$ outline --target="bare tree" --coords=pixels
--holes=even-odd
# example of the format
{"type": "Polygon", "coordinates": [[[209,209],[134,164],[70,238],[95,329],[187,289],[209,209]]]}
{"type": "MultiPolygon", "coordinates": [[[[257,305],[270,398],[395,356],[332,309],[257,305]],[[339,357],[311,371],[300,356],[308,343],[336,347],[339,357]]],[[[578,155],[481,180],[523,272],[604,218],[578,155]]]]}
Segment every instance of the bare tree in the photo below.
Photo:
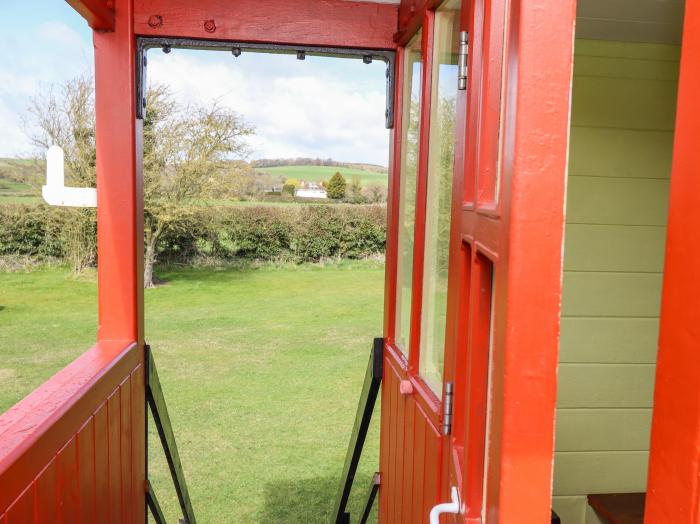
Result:
{"type": "MultiPolygon", "coordinates": [[[[82,75],[60,85],[50,87],[31,100],[29,114],[35,126],[28,128],[28,136],[41,157],[51,145],[60,145],[64,151],[67,184],[82,187],[95,187],[96,177],[94,102],[94,83],[91,75],[82,75]]],[[[78,273],[95,262],[96,255],[95,234],[95,213],[93,209],[69,209],[65,211],[71,215],[62,234],[73,272],[78,273]]],[[[31,180],[30,183],[38,184],[39,180],[31,180]]]]}
{"type": "MultiPolygon", "coordinates": [[[[179,104],[164,85],[149,86],[143,129],[144,220],[145,257],[144,264],[144,286],[153,287],[153,267],[156,261],[158,242],[167,230],[178,226],[184,217],[191,213],[194,206],[201,206],[211,199],[235,195],[236,181],[245,165],[231,160],[245,157],[247,150],[245,137],[253,133],[253,129],[237,113],[216,104],[208,106],[179,104]]],[[[84,75],[48,89],[32,101],[30,112],[35,128],[28,133],[32,141],[42,154],[53,144],[62,146],[65,156],[67,182],[77,186],[96,187],[96,161],[94,127],[94,83],[91,76],[84,75]]],[[[75,271],[94,261],[95,249],[85,249],[87,239],[85,223],[91,216],[94,223],[94,210],[71,210],[83,220],[81,228],[76,221],[76,239],[83,244],[72,248],[80,262],[72,261],[75,271]]]]}
{"type": "Polygon", "coordinates": [[[248,152],[244,137],[251,134],[253,130],[238,114],[214,104],[209,107],[195,106],[181,106],[175,102],[167,87],[154,85],[148,92],[144,128],[144,188],[145,210],[144,225],[145,241],[144,282],[146,287],[153,287],[153,267],[156,260],[158,243],[164,233],[170,228],[176,227],[192,210],[192,206],[200,206],[209,199],[219,198],[227,193],[232,196],[242,166],[230,159],[244,157],[248,152]]]}

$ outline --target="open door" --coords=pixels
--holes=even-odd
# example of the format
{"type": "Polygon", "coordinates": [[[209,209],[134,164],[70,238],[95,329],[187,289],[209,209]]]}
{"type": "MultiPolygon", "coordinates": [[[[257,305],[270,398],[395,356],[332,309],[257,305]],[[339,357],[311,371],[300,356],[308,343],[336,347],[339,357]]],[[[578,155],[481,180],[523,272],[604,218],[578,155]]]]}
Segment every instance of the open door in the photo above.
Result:
{"type": "Polygon", "coordinates": [[[397,125],[394,148],[385,330],[387,334],[382,401],[380,522],[428,522],[431,511],[440,503],[438,522],[549,522],[564,219],[564,200],[570,95],[574,2],[499,0],[447,0],[425,6],[420,23],[405,22],[407,27],[418,27],[400,51],[397,125]]]}

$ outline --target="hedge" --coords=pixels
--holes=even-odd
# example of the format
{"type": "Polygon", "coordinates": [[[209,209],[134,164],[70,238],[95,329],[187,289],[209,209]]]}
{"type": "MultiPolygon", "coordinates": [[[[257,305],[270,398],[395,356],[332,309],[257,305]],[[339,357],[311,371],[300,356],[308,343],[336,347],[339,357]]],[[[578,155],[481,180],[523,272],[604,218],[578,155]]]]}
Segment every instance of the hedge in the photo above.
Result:
{"type": "MultiPolygon", "coordinates": [[[[158,261],[165,263],[190,263],[200,257],[214,258],[223,260],[242,259],[266,261],[279,260],[302,262],[318,261],[324,258],[362,258],[384,252],[386,237],[386,209],[384,205],[299,205],[284,206],[219,206],[196,208],[183,219],[165,232],[158,246],[158,261]]],[[[45,206],[3,205],[0,209],[0,256],[21,255],[40,261],[51,259],[64,259],[68,256],[67,241],[64,233],[75,216],[75,211],[45,206]]]]}

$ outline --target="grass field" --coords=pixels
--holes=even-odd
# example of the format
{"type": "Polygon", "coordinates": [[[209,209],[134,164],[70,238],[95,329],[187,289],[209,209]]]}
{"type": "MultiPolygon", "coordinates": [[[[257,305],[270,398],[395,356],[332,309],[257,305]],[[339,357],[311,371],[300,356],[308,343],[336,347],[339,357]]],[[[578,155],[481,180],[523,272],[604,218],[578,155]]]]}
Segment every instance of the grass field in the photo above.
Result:
{"type": "MultiPolygon", "coordinates": [[[[146,292],[146,334],[154,352],[198,520],[203,523],[312,523],[328,521],[351,428],[372,338],[381,332],[383,268],[374,262],[345,262],[333,265],[248,269],[183,269],[158,273],[168,283],[146,292]]],[[[3,357],[0,366],[0,412],[5,410],[92,344],[96,322],[96,286],[94,276],[75,280],[63,269],[0,274],[0,345],[3,357]]],[[[151,429],[149,459],[152,480],[169,522],[177,522],[176,500],[157,438],[151,429]]],[[[355,515],[378,460],[378,428],[373,424],[369,447],[361,464],[351,502],[355,515]]]]}
{"type": "Polygon", "coordinates": [[[40,202],[41,198],[37,190],[26,184],[5,178],[4,179],[0,173],[0,203],[27,203],[27,204],[40,202]]]}
{"type": "Polygon", "coordinates": [[[268,173],[272,175],[279,176],[286,178],[295,178],[299,180],[310,181],[325,181],[331,178],[336,172],[340,172],[346,179],[349,182],[353,176],[358,176],[363,187],[372,184],[388,185],[388,175],[385,173],[375,173],[368,171],[341,167],[327,166],[317,166],[296,165],[292,166],[281,166],[260,168],[256,168],[257,171],[268,173]]]}

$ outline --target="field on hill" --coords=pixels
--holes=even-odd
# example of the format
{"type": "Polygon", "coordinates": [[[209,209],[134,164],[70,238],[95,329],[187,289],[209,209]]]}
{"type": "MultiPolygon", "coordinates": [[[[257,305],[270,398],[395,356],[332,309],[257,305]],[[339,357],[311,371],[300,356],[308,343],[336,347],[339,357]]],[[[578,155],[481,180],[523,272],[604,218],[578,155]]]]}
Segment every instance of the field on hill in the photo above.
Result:
{"type": "Polygon", "coordinates": [[[272,167],[256,168],[256,171],[262,172],[286,178],[295,178],[299,180],[310,181],[316,182],[321,180],[325,181],[331,178],[335,172],[340,172],[346,179],[349,182],[353,176],[358,176],[363,187],[372,184],[388,185],[388,175],[385,173],[378,173],[357,169],[343,167],[327,166],[297,165],[292,165],[288,166],[278,166],[272,167]]]}
{"type": "Polygon", "coordinates": [[[36,177],[40,175],[44,169],[42,165],[32,160],[18,159],[0,159],[0,204],[5,203],[22,203],[29,204],[38,203],[41,199],[38,188],[19,181],[25,178],[36,181],[36,177]]]}
{"type": "MultiPolygon", "coordinates": [[[[195,512],[200,522],[315,524],[329,520],[373,337],[382,332],[383,265],[369,260],[331,264],[233,269],[180,269],[157,272],[167,284],[145,291],[146,339],[152,345],[195,512]]],[[[0,413],[92,345],[96,326],[97,288],[94,275],[75,279],[63,268],[48,268],[28,272],[0,273],[0,347],[4,348],[0,369],[0,413]]],[[[177,501],[155,429],[149,431],[149,473],[168,522],[177,522],[177,501]]],[[[373,473],[378,467],[378,411],[377,407],[350,501],[350,511],[356,516],[373,473]]]]}

